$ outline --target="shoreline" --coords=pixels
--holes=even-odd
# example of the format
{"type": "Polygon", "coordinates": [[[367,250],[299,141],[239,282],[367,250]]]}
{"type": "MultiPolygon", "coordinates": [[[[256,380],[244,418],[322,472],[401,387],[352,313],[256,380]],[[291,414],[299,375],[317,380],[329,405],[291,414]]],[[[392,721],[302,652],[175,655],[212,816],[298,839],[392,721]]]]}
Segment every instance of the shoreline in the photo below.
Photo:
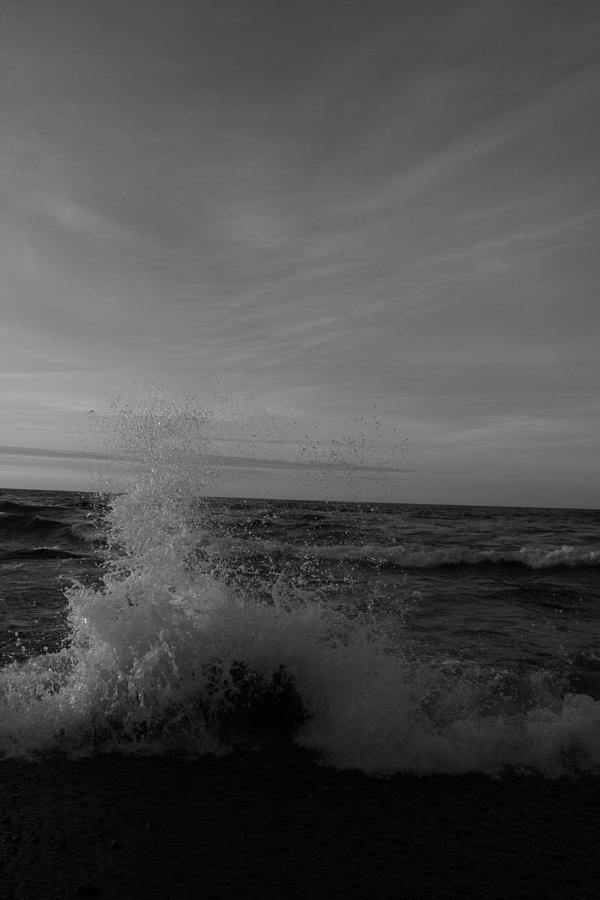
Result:
{"type": "Polygon", "coordinates": [[[0,894],[7,900],[90,897],[159,900],[194,898],[327,898],[335,896],[393,898],[570,898],[597,897],[600,880],[600,778],[556,779],[511,775],[499,780],[483,775],[395,776],[385,779],[318,766],[303,753],[273,756],[246,754],[188,760],[172,757],[105,755],[73,761],[57,756],[36,762],[0,761],[0,894]]]}

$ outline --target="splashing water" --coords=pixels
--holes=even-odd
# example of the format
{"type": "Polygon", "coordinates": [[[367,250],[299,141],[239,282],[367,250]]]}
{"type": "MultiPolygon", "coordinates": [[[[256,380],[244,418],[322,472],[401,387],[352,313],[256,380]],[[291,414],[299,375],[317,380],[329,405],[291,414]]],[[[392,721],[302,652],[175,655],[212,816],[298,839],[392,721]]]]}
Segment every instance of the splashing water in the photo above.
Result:
{"type": "Polygon", "coordinates": [[[240,744],[257,747],[289,741],[314,750],[321,762],[381,774],[403,771],[422,773],[482,771],[496,774],[509,767],[548,775],[595,770],[600,764],[600,704],[587,695],[566,693],[547,672],[509,673],[417,652],[380,618],[352,617],[313,595],[272,578],[259,597],[225,559],[207,549],[208,520],[199,492],[209,475],[202,461],[204,416],[190,405],[178,410],[166,404],[143,412],[118,408],[111,417],[121,452],[131,460],[135,475],[127,491],[112,497],[105,517],[106,535],[102,575],[95,585],[74,582],[66,590],[70,638],[64,649],[0,669],[0,753],[4,756],[32,756],[61,750],[75,756],[107,749],[139,753],[223,753],[240,744]]]}

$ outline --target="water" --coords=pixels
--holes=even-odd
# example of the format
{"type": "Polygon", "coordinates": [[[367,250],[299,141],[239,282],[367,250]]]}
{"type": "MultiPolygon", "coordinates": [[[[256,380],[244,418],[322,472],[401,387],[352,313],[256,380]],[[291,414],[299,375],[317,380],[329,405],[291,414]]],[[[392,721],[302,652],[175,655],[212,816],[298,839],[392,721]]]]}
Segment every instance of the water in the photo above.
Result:
{"type": "Polygon", "coordinates": [[[6,757],[62,752],[77,756],[109,750],[130,753],[225,753],[238,746],[260,750],[290,741],[312,750],[322,763],[380,774],[520,770],[550,775],[596,771],[600,763],[600,592],[599,511],[488,508],[202,498],[191,482],[189,459],[175,452],[172,421],[168,441],[144,441],[134,481],[120,495],[19,491],[0,491],[0,753],[6,757]]]}

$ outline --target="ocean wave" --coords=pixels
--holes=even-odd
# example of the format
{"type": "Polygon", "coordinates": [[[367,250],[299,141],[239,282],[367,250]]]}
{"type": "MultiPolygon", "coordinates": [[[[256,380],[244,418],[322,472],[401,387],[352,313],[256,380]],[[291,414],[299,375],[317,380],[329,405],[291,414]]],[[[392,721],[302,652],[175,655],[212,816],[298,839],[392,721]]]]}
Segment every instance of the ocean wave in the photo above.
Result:
{"type": "MultiPolygon", "coordinates": [[[[24,537],[31,539],[37,536],[48,539],[72,541],[90,543],[103,540],[103,531],[98,523],[87,518],[82,520],[80,515],[70,515],[64,518],[54,518],[40,513],[38,508],[23,505],[22,510],[18,513],[5,510],[0,516],[0,539],[5,542],[24,537]]],[[[18,504],[11,503],[4,506],[16,507],[18,504]]]]}
{"type": "Polygon", "coordinates": [[[74,539],[87,543],[103,542],[106,536],[103,527],[94,521],[87,521],[74,523],[70,527],[70,533],[74,539]]]}
{"type": "MultiPolygon", "coordinates": [[[[124,500],[115,510],[121,555],[113,560],[99,588],[74,582],[66,592],[71,643],[61,650],[0,668],[0,756],[34,758],[59,751],[74,756],[96,752],[218,754],[239,746],[258,749],[289,742],[312,750],[324,764],[383,775],[395,772],[441,773],[533,771],[549,777],[600,770],[600,703],[587,694],[571,692],[568,681],[542,669],[514,671],[409,651],[390,642],[385,623],[357,622],[311,598],[276,595],[261,604],[228,588],[226,582],[189,563],[190,531],[182,522],[177,528],[171,511],[162,525],[155,504],[123,513],[124,500]]],[[[581,676],[595,665],[587,657],[576,665],[581,676]]]]}
{"type": "Polygon", "coordinates": [[[528,546],[515,549],[472,549],[459,545],[440,546],[422,545],[404,545],[384,546],[376,544],[340,544],[336,545],[294,544],[265,540],[247,540],[226,536],[213,536],[205,535],[202,544],[204,551],[226,556],[288,557],[348,562],[367,567],[409,569],[422,569],[452,566],[519,566],[533,570],[599,566],[600,562],[600,551],[585,547],[564,546],[557,548],[528,546]]]}
{"type": "Polygon", "coordinates": [[[355,560],[368,564],[389,566],[401,568],[435,568],[443,566],[475,565],[517,565],[532,569],[551,569],[561,567],[585,567],[600,565],[600,552],[587,548],[564,546],[559,548],[525,547],[513,550],[500,549],[474,550],[462,546],[434,547],[427,546],[415,547],[398,546],[393,548],[359,547],[345,547],[317,548],[316,556],[355,560]]]}
{"type": "MultiPolygon", "coordinates": [[[[190,502],[198,471],[186,469],[184,454],[173,452],[173,418],[164,444],[159,443],[158,422],[129,412],[119,427],[131,429],[141,448],[139,461],[147,463],[127,492],[113,499],[106,513],[105,567],[98,583],[86,585],[74,580],[65,593],[69,639],[59,652],[44,654],[0,668],[0,757],[33,757],[60,752],[73,756],[110,750],[128,753],[225,753],[238,746],[258,748],[284,741],[312,750],[323,764],[381,775],[395,773],[534,772],[549,777],[600,771],[600,702],[584,691],[575,692],[566,675],[536,667],[507,668],[457,659],[404,642],[396,621],[351,616],[303,590],[273,591],[261,601],[238,578],[233,588],[228,578],[228,560],[245,545],[222,539],[220,547],[207,528],[199,554],[197,511],[190,502]]],[[[515,561],[522,565],[573,564],[582,550],[525,548],[518,551],[472,551],[464,547],[310,547],[293,547],[295,553],[357,560],[362,564],[387,558],[398,566],[515,561]]],[[[572,664],[582,678],[593,679],[597,660],[587,657],[572,664]]]]}
{"type": "Polygon", "coordinates": [[[381,630],[357,625],[311,601],[294,605],[246,603],[228,594],[224,585],[205,575],[174,585],[152,583],[135,572],[99,592],[76,584],[69,592],[72,646],[0,669],[0,755],[33,758],[60,751],[72,756],[108,751],[165,754],[183,750],[188,756],[227,752],[236,747],[259,749],[289,742],[314,751],[324,764],[382,775],[398,772],[443,773],[530,771],[550,777],[600,771],[600,703],[587,694],[569,692],[550,673],[540,670],[517,673],[443,658],[390,653],[381,630]]]}
{"type": "Polygon", "coordinates": [[[0,500],[0,515],[6,515],[10,514],[19,515],[34,514],[39,510],[39,506],[26,503],[27,502],[22,501],[0,500]]]}
{"type": "Polygon", "coordinates": [[[38,547],[28,549],[20,548],[10,551],[0,551],[0,559],[7,561],[12,560],[59,559],[74,559],[87,558],[87,554],[56,547],[38,547]]]}

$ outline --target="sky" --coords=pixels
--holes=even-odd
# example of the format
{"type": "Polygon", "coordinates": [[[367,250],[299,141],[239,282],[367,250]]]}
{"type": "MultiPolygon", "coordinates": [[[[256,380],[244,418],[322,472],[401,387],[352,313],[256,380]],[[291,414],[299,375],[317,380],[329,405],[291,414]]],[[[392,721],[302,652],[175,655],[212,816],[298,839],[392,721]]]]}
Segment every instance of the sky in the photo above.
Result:
{"type": "Polygon", "coordinates": [[[600,308],[597,288],[600,272],[600,8],[595,0],[407,0],[303,0],[214,0],[0,0],[0,486],[80,489],[105,451],[90,438],[89,417],[104,416],[116,397],[135,404],[154,385],[191,398],[210,414],[211,454],[223,459],[217,492],[255,496],[333,496],[401,502],[600,507],[600,308]]]}

